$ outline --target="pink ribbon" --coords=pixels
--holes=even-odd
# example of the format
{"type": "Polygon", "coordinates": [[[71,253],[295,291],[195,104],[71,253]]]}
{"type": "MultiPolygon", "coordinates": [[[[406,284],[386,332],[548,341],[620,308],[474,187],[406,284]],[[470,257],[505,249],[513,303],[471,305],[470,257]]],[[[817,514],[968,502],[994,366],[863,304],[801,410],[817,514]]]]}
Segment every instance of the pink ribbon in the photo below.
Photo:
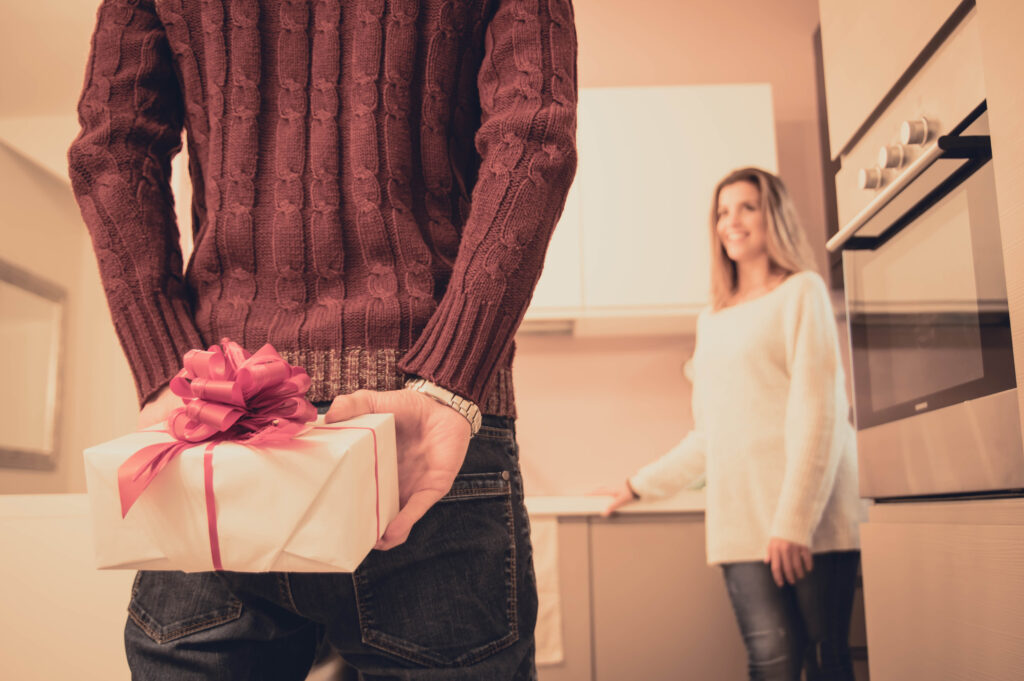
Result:
{"type": "Polygon", "coordinates": [[[211,552],[215,569],[221,570],[212,481],[212,451],[216,444],[228,440],[245,444],[256,444],[290,439],[308,429],[307,423],[316,419],[316,410],[304,396],[312,383],[304,369],[290,366],[269,343],[251,355],[234,342],[224,338],[219,346],[212,346],[206,351],[191,349],[184,357],[184,368],[170,382],[171,391],[184,399],[186,405],[173,411],[167,422],[167,432],[174,438],[173,442],[148,445],[134,454],[119,466],[118,481],[123,518],[141,494],[170,461],[186,449],[204,442],[208,443],[204,456],[204,473],[211,552]]]}

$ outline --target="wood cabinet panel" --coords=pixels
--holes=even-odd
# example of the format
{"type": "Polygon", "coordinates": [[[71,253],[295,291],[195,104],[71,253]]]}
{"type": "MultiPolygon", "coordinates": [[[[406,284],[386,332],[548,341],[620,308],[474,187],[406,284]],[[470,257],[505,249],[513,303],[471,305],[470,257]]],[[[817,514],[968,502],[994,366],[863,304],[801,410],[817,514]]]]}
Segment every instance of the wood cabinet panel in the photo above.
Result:
{"type": "Polygon", "coordinates": [[[1024,530],[1024,525],[989,525],[866,522],[862,527],[862,554],[870,670],[872,681],[905,681],[912,678],[933,681],[965,681],[969,679],[1017,681],[1024,666],[1024,530]]]}
{"type": "Polygon", "coordinates": [[[593,596],[595,681],[622,681],[626,679],[643,679],[647,681],[671,681],[684,678],[705,681],[731,681],[746,677],[746,655],[720,570],[706,565],[703,514],[671,519],[652,517],[621,518],[608,522],[592,521],[593,596]]]}

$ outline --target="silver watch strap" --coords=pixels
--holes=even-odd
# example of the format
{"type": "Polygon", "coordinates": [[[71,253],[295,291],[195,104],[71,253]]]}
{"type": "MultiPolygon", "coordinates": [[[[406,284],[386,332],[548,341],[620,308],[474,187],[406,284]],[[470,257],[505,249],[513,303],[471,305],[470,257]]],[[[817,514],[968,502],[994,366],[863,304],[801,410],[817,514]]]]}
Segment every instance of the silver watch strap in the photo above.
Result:
{"type": "Polygon", "coordinates": [[[482,415],[478,406],[470,400],[460,396],[453,392],[423,378],[412,378],[407,380],[404,387],[423,394],[459,412],[469,423],[471,427],[471,434],[476,436],[482,424],[482,415]]]}

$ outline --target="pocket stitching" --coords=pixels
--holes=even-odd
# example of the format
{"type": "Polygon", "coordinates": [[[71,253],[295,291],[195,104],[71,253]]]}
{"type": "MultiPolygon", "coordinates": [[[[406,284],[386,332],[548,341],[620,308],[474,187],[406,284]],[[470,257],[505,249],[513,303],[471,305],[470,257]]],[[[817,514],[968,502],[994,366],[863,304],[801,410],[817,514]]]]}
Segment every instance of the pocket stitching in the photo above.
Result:
{"type": "Polygon", "coordinates": [[[242,613],[243,603],[232,595],[226,605],[206,614],[191,618],[168,625],[162,625],[136,601],[142,574],[140,570],[135,577],[132,588],[132,596],[128,608],[129,617],[148,637],[158,644],[164,644],[191,634],[200,632],[240,618],[242,613]]]}
{"type": "Polygon", "coordinates": [[[151,639],[160,644],[166,643],[194,633],[197,633],[240,618],[242,609],[242,603],[233,598],[227,607],[219,609],[205,618],[190,621],[188,625],[174,627],[170,625],[165,626],[159,625],[142,607],[135,605],[129,605],[129,616],[151,639]]]}
{"type": "Polygon", "coordinates": [[[480,430],[472,437],[478,438],[508,442],[510,443],[514,441],[512,430],[505,428],[497,428],[489,426],[481,426],[480,430]]]}
{"type": "Polygon", "coordinates": [[[441,502],[477,498],[484,498],[489,497],[502,496],[510,493],[510,485],[509,481],[503,481],[500,486],[477,487],[468,487],[460,489],[452,489],[440,500],[441,502]]]}
{"type": "MultiPolygon", "coordinates": [[[[511,481],[502,479],[500,486],[476,487],[465,485],[461,490],[452,490],[443,500],[463,500],[504,495],[509,544],[509,556],[506,560],[505,586],[506,614],[508,634],[450,660],[434,655],[419,647],[413,648],[410,644],[415,644],[376,630],[369,606],[373,600],[372,592],[363,573],[357,570],[352,574],[358,619],[363,643],[406,660],[429,667],[457,667],[475,663],[519,641],[517,583],[517,547],[511,481]]],[[[462,482],[472,482],[472,478],[493,478],[494,473],[468,475],[473,477],[462,482]]]]}

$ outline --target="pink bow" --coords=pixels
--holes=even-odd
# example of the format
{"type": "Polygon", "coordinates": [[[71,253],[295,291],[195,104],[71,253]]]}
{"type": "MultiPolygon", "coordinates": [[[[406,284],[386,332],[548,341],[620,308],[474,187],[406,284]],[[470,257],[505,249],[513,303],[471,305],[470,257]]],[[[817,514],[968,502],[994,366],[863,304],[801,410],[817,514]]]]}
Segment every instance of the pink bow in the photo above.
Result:
{"type": "Polygon", "coordinates": [[[185,399],[185,405],[172,412],[167,422],[169,433],[175,438],[175,442],[150,445],[138,451],[121,464],[118,473],[122,518],[150,483],[175,456],[198,443],[209,442],[207,456],[215,443],[227,440],[251,444],[289,439],[308,429],[307,423],[316,419],[316,409],[304,396],[312,382],[304,369],[290,366],[269,343],[252,355],[225,337],[219,346],[212,346],[206,351],[192,349],[184,357],[184,368],[170,382],[171,392],[185,399]]]}

